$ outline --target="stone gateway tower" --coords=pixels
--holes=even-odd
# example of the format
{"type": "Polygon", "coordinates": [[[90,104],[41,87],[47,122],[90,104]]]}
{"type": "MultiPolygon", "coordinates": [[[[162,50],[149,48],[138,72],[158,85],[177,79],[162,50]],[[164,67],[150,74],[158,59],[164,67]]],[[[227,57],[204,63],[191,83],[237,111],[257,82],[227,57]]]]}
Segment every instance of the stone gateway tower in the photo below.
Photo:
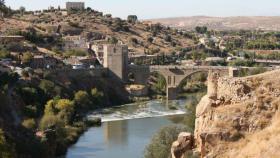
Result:
{"type": "Polygon", "coordinates": [[[67,11],[71,11],[72,9],[75,10],[84,10],[85,8],[85,3],[83,2],[66,2],[66,7],[67,11]]]}
{"type": "Polygon", "coordinates": [[[103,66],[106,68],[108,68],[110,77],[116,77],[116,79],[119,79],[125,82],[127,81],[127,77],[128,57],[128,47],[125,45],[119,45],[107,44],[103,46],[104,52],[104,57],[103,66]]]}

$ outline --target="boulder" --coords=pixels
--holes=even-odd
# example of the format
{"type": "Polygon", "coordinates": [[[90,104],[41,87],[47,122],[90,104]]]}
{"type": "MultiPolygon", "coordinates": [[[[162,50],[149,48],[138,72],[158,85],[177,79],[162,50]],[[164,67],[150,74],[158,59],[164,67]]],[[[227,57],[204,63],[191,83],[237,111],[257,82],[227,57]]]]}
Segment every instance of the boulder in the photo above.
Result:
{"type": "Polygon", "coordinates": [[[191,150],[193,149],[194,141],[194,136],[190,133],[185,132],[181,132],[179,135],[177,140],[176,141],[172,143],[171,152],[172,158],[184,158],[185,153],[189,150],[191,150]]]}

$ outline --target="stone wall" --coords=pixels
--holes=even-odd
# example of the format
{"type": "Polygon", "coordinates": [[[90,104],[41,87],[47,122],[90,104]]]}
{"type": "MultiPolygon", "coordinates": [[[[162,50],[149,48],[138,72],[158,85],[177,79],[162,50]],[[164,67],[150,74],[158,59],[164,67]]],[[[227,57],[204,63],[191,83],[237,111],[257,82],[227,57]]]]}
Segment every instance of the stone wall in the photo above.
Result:
{"type": "Polygon", "coordinates": [[[223,155],[225,152],[229,152],[228,144],[235,143],[240,139],[247,136],[247,133],[253,134],[258,131],[262,130],[269,125],[275,113],[279,106],[280,86],[279,88],[280,80],[276,77],[280,75],[280,70],[257,75],[239,78],[227,77],[219,77],[213,72],[209,71],[208,86],[208,93],[201,100],[196,109],[196,115],[194,136],[196,141],[197,150],[201,153],[202,157],[227,157],[223,155]]]}

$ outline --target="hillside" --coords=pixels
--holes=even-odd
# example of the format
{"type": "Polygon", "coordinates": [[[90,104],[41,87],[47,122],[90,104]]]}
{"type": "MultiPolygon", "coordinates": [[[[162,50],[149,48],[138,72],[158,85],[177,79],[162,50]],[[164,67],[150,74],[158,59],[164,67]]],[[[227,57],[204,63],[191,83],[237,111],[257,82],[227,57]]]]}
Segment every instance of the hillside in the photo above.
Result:
{"type": "Polygon", "coordinates": [[[145,52],[150,54],[163,53],[170,53],[179,49],[180,48],[188,47],[193,45],[193,41],[172,29],[164,27],[160,25],[151,25],[140,22],[131,22],[117,18],[113,18],[112,15],[105,15],[101,12],[90,10],[69,14],[64,11],[47,12],[36,14],[27,13],[23,15],[16,14],[9,18],[5,18],[4,21],[0,21],[0,34],[15,34],[15,32],[27,30],[35,30],[37,34],[52,36],[57,33],[63,36],[71,35],[74,36],[78,35],[83,37],[90,41],[103,40],[107,40],[113,37],[117,39],[121,42],[128,45],[131,51],[137,53],[143,53],[145,52]]]}
{"type": "Polygon", "coordinates": [[[171,18],[155,19],[149,20],[155,23],[161,23],[165,25],[174,27],[179,28],[183,28],[188,30],[192,30],[197,26],[206,26],[211,29],[216,30],[238,30],[242,29],[249,30],[254,29],[252,30],[259,29],[271,31],[279,31],[280,29],[280,17],[276,16],[267,17],[263,16],[250,17],[243,16],[245,17],[216,17],[198,16],[194,16],[192,17],[185,17],[171,18]]]}
{"type": "Polygon", "coordinates": [[[257,158],[264,157],[268,157],[275,158],[280,156],[278,143],[280,138],[279,131],[279,99],[280,93],[279,80],[276,76],[280,74],[279,70],[269,72],[253,76],[241,78],[218,78],[214,72],[210,77],[208,84],[208,93],[200,102],[197,107],[196,118],[195,136],[197,139],[198,150],[205,156],[225,158],[223,157],[253,157],[257,158]]]}

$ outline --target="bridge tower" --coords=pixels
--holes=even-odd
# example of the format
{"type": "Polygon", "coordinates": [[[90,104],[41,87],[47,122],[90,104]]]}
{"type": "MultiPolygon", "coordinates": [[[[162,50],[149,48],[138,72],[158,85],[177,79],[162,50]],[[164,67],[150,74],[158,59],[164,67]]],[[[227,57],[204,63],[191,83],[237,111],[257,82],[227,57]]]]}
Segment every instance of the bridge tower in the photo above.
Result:
{"type": "Polygon", "coordinates": [[[103,46],[104,51],[103,62],[103,66],[109,70],[109,75],[110,77],[114,77],[123,81],[124,82],[128,81],[127,80],[128,66],[128,47],[125,45],[119,45],[107,44],[103,46]]]}
{"type": "Polygon", "coordinates": [[[164,78],[166,78],[166,84],[167,86],[166,91],[167,99],[170,100],[175,100],[177,96],[178,90],[178,83],[176,81],[176,75],[168,75],[164,78]]]}

